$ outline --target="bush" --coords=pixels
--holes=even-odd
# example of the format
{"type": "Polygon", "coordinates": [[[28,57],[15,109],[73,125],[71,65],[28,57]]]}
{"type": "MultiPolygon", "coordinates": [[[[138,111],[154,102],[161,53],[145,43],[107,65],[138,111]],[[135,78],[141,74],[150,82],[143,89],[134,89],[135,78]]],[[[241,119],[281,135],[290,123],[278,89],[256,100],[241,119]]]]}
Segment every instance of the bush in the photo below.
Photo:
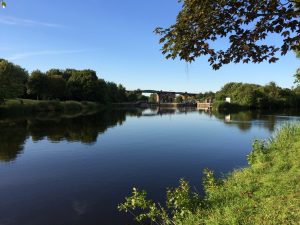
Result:
{"type": "Polygon", "coordinates": [[[215,101],[213,104],[213,109],[217,111],[224,112],[231,112],[238,111],[242,110],[249,109],[247,106],[243,106],[238,104],[230,103],[222,101],[215,101]]]}

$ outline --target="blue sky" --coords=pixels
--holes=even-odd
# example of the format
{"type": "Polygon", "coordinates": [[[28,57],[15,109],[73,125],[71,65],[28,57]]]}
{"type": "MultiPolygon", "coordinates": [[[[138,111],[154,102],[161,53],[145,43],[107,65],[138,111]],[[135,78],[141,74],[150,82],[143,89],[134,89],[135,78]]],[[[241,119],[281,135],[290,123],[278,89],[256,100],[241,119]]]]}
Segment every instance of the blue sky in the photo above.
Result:
{"type": "Polygon", "coordinates": [[[165,27],[175,22],[176,16],[181,7],[176,0],[150,0],[146,1],[136,0],[86,0],[82,1],[56,0],[47,1],[35,0],[18,1],[14,0],[7,0],[8,7],[0,12],[0,58],[5,58],[24,67],[29,71],[36,69],[46,70],[50,68],[75,68],[80,69],[89,68],[97,71],[99,77],[125,85],[127,89],[152,89],[197,92],[217,90],[226,83],[231,81],[264,84],[274,80],[278,85],[285,87],[293,86],[293,75],[300,65],[300,61],[292,52],[285,56],[276,64],[235,64],[227,65],[216,71],[212,70],[205,59],[200,59],[189,65],[182,61],[176,60],[166,60],[160,51],[159,38],[152,31],[158,26],[165,27]]]}

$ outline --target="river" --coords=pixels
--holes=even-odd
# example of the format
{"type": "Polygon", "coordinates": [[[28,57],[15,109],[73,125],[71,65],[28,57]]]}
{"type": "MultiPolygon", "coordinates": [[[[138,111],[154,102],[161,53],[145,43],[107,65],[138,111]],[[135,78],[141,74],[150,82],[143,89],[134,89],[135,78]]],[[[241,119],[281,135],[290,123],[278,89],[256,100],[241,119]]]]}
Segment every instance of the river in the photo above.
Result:
{"type": "Polygon", "coordinates": [[[0,225],[101,225],[132,224],[132,216],[117,211],[117,206],[124,198],[130,194],[132,187],[136,187],[147,190],[151,198],[163,202],[166,188],[177,186],[179,178],[186,178],[197,191],[202,192],[201,182],[203,169],[208,168],[215,171],[218,176],[224,176],[233,170],[247,166],[246,158],[251,149],[251,144],[254,139],[268,138],[282,124],[289,121],[298,121],[300,118],[291,113],[273,113],[243,112],[232,114],[223,114],[200,111],[193,109],[159,109],[135,110],[108,110],[94,114],[73,116],[69,115],[43,114],[34,117],[14,118],[0,118],[0,225]]]}

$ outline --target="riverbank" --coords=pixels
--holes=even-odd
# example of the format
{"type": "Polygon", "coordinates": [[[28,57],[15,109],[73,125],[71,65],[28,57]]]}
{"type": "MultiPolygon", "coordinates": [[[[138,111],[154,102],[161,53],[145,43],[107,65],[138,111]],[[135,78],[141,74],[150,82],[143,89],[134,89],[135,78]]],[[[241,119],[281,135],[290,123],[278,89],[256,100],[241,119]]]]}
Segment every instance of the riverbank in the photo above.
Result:
{"type": "Polygon", "coordinates": [[[248,106],[243,106],[238,104],[225,102],[223,101],[215,101],[212,105],[212,109],[215,111],[227,113],[225,112],[237,112],[242,111],[249,110],[252,108],[248,106]]]}
{"type": "Polygon", "coordinates": [[[181,180],[179,187],[168,191],[167,198],[167,209],[163,209],[158,205],[146,199],[146,192],[138,192],[135,188],[132,197],[126,199],[126,202],[120,205],[118,209],[132,212],[137,208],[142,208],[143,213],[138,215],[137,219],[143,219],[148,218],[161,224],[182,224],[186,225],[203,224],[298,224],[300,220],[300,164],[299,160],[300,156],[300,124],[296,124],[285,126],[275,133],[273,137],[267,141],[255,141],[253,144],[253,149],[248,157],[249,167],[235,171],[227,177],[223,179],[216,179],[211,171],[206,171],[205,174],[204,184],[205,196],[201,198],[200,194],[193,192],[187,181],[181,180]]]}
{"type": "Polygon", "coordinates": [[[12,100],[8,100],[3,104],[0,105],[0,116],[22,116],[34,114],[36,113],[51,112],[70,113],[68,114],[76,113],[80,113],[92,111],[97,111],[102,109],[106,106],[93,102],[83,101],[85,102],[71,101],[41,100],[19,99],[14,99],[12,100]]]}

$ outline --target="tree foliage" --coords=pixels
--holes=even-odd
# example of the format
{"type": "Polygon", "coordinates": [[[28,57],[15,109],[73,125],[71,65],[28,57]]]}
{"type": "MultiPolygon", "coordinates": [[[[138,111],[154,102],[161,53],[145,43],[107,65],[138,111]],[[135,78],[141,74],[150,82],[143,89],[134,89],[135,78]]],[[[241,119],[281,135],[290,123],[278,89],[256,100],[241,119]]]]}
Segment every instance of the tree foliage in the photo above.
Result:
{"type": "Polygon", "coordinates": [[[226,97],[231,97],[231,103],[252,108],[271,108],[275,109],[280,108],[297,108],[300,104],[300,96],[296,89],[292,90],[292,89],[278,87],[275,82],[271,82],[263,86],[255,84],[241,83],[232,82],[223,86],[220,91],[216,92],[216,101],[224,101],[226,97]]]}
{"type": "Polygon", "coordinates": [[[157,101],[157,94],[151,93],[153,94],[150,94],[149,98],[149,102],[152,103],[156,103],[157,101]]]}
{"type": "Polygon", "coordinates": [[[180,94],[179,96],[177,96],[175,100],[177,104],[178,103],[182,103],[183,102],[183,98],[180,94]]]}
{"type": "Polygon", "coordinates": [[[295,75],[294,74],[295,80],[294,84],[295,82],[299,87],[300,83],[300,68],[298,68],[295,75]]]}
{"type": "MultiPolygon", "coordinates": [[[[93,101],[103,103],[129,102],[144,101],[148,100],[147,96],[143,96],[140,90],[130,92],[126,91],[126,88],[120,84],[118,85],[113,82],[107,82],[103,79],[99,79],[95,71],[87,69],[85,70],[68,69],[64,70],[58,69],[50,69],[44,73],[38,70],[33,71],[28,79],[26,76],[27,86],[27,98],[31,98],[43,100],[49,100],[53,99],[64,100],[93,101]]],[[[9,94],[7,89],[3,88],[1,90],[6,93],[6,98],[10,98],[11,94],[9,94]]],[[[0,80],[0,85],[5,86],[4,79],[0,80]]],[[[16,68],[20,68],[17,65],[16,68]]],[[[21,90],[25,90],[25,86],[24,88],[21,90]]]]}
{"type": "Polygon", "coordinates": [[[27,87],[27,94],[36,96],[37,99],[42,99],[46,97],[47,93],[47,78],[45,74],[38,70],[36,70],[32,72],[28,80],[27,87]]]}
{"type": "Polygon", "coordinates": [[[6,2],[2,0],[1,3],[2,8],[6,8],[6,2]]]}
{"type": "Polygon", "coordinates": [[[85,100],[96,100],[97,85],[97,81],[98,79],[95,71],[89,70],[84,70],[82,71],[78,71],[71,75],[71,76],[68,81],[67,85],[68,93],[68,97],[72,99],[80,101],[85,100]]]}
{"type": "Polygon", "coordinates": [[[210,92],[200,93],[196,96],[196,99],[200,101],[204,101],[204,100],[209,98],[214,99],[215,97],[215,93],[211,91],[208,91],[210,92]]]}
{"type": "Polygon", "coordinates": [[[26,83],[28,76],[28,75],[27,71],[19,66],[9,62],[7,60],[1,59],[0,60],[0,98],[14,98],[22,96],[25,92],[26,88],[26,83]]]}
{"type": "Polygon", "coordinates": [[[160,43],[163,43],[162,52],[169,58],[175,59],[177,57],[188,62],[193,62],[196,58],[207,55],[210,65],[215,69],[219,69],[222,65],[227,64],[232,62],[237,63],[241,62],[246,63],[250,62],[259,63],[265,61],[272,63],[278,60],[278,53],[285,55],[290,49],[299,50],[300,36],[299,16],[300,12],[298,8],[300,4],[299,0],[262,0],[258,1],[250,0],[178,0],[183,3],[182,9],[179,13],[175,24],[166,29],[158,28],[154,31],[161,36],[160,43]],[[271,44],[266,44],[266,40],[269,36],[275,34],[277,39],[282,41],[278,46],[271,44]],[[215,42],[225,37],[229,44],[220,46],[215,42]]]}
{"type": "Polygon", "coordinates": [[[61,76],[57,75],[52,75],[54,76],[47,77],[48,87],[48,98],[51,99],[65,99],[66,95],[66,84],[67,84],[65,80],[61,76]]]}
{"type": "Polygon", "coordinates": [[[37,99],[60,99],[62,100],[66,98],[66,80],[61,76],[52,74],[51,76],[47,71],[46,74],[38,70],[31,72],[31,75],[28,80],[27,89],[27,93],[31,96],[36,96],[37,99]]]}

